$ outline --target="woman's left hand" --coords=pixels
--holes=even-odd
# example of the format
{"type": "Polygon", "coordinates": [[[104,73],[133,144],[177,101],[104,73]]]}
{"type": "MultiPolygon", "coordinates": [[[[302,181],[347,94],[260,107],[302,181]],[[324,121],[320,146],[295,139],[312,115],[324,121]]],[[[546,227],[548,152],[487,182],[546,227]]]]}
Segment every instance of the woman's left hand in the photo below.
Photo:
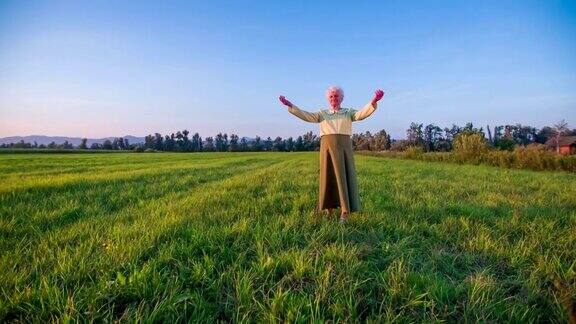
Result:
{"type": "Polygon", "coordinates": [[[374,99],[373,97],[372,104],[374,105],[380,100],[381,100],[384,95],[384,91],[383,91],[379,89],[375,91],[374,99]]]}

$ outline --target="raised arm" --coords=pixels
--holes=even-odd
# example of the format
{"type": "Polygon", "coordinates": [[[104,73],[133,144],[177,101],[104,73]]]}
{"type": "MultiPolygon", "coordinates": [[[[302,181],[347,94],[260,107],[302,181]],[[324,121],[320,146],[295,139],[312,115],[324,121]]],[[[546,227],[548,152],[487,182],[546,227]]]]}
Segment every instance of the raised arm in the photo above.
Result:
{"type": "Polygon", "coordinates": [[[360,110],[353,110],[352,116],[352,120],[355,121],[359,121],[364,119],[368,117],[376,110],[377,106],[377,102],[383,97],[384,93],[382,90],[376,90],[374,97],[369,103],[360,110]]]}
{"type": "Polygon", "coordinates": [[[299,118],[305,121],[313,123],[318,123],[321,121],[320,118],[320,113],[317,112],[315,113],[308,112],[300,109],[289,101],[283,96],[280,96],[279,99],[284,105],[288,107],[288,111],[299,118]]]}

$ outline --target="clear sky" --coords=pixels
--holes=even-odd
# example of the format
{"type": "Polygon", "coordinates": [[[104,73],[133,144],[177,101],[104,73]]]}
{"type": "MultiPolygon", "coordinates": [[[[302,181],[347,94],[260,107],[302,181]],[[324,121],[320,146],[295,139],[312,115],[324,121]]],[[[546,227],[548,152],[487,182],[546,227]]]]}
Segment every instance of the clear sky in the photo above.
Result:
{"type": "Polygon", "coordinates": [[[360,108],[370,100],[375,89],[382,88],[386,94],[377,111],[368,119],[354,124],[353,132],[387,130],[395,137],[403,137],[410,122],[435,123],[442,127],[471,121],[478,125],[520,123],[540,127],[565,119],[576,128],[576,1],[294,1],[18,1],[0,0],[0,136],[31,135],[54,135],[90,137],[141,135],[157,132],[165,134],[186,128],[207,138],[221,131],[246,136],[296,136],[310,130],[319,133],[318,125],[304,122],[287,112],[276,98],[282,94],[303,109],[312,110],[328,107],[323,91],[330,85],[341,85],[345,91],[344,107],[360,108]]]}

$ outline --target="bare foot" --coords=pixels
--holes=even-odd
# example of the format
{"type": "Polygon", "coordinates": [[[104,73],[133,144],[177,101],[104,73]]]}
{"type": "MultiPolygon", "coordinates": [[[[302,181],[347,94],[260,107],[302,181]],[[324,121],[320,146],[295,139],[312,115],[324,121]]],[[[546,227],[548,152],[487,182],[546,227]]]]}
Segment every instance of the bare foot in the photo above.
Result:
{"type": "Polygon", "coordinates": [[[340,218],[340,223],[343,223],[347,221],[348,219],[349,213],[347,212],[342,212],[340,218]]]}

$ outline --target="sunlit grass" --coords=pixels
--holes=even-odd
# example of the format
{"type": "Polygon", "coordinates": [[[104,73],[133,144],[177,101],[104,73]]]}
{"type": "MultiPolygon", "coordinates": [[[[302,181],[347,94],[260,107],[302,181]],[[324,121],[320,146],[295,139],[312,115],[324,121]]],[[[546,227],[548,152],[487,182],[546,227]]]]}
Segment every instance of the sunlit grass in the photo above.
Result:
{"type": "Polygon", "coordinates": [[[356,156],[363,212],[353,214],[348,224],[313,219],[318,187],[318,152],[297,153],[99,154],[0,155],[0,321],[94,320],[205,321],[312,321],[316,320],[421,321],[567,321],[576,295],[576,175],[562,172],[538,172],[356,156]]]}

